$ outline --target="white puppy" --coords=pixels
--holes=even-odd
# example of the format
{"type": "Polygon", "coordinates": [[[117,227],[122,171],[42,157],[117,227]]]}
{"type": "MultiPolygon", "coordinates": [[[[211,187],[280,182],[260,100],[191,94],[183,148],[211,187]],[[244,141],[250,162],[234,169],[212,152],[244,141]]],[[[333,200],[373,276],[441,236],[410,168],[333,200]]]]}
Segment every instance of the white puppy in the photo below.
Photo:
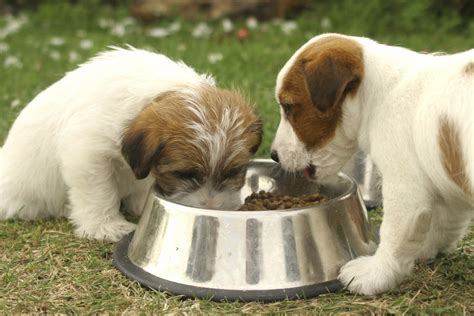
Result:
{"type": "Polygon", "coordinates": [[[21,113],[14,123],[0,152],[0,219],[16,218],[31,219],[53,216],[67,216],[74,225],[77,236],[115,241],[134,229],[134,224],[127,222],[119,212],[121,201],[131,211],[139,216],[151,198],[152,188],[164,195],[179,202],[213,208],[233,209],[239,206],[239,190],[244,182],[246,165],[261,141],[261,124],[244,98],[237,93],[216,88],[211,77],[199,74],[182,63],[176,63],[162,55],[135,49],[116,49],[102,54],[76,69],[38,95],[21,113]]]}
{"type": "Polygon", "coordinates": [[[433,257],[438,253],[452,250],[468,228],[473,212],[474,170],[474,145],[473,141],[474,107],[474,50],[452,55],[434,55],[420,54],[403,48],[383,45],[366,38],[329,34],[313,38],[296,51],[279,73],[276,86],[276,95],[281,107],[281,121],[272,146],[272,157],[289,171],[304,170],[307,176],[320,179],[335,174],[359,147],[373,158],[383,178],[384,216],[380,231],[381,241],[375,255],[354,259],[341,268],[339,278],[351,291],[371,295],[391,289],[411,273],[415,260],[433,257]]]}

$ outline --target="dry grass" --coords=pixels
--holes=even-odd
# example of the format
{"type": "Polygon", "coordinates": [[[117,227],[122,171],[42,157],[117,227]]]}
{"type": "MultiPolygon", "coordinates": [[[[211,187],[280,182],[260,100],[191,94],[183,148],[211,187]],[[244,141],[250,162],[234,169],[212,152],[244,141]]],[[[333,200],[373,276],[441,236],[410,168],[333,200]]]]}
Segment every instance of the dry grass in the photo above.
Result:
{"type": "Polygon", "coordinates": [[[0,312],[17,313],[88,313],[109,312],[132,313],[138,312],[199,313],[350,313],[388,314],[393,313],[445,313],[470,314],[474,312],[474,282],[472,273],[474,266],[472,258],[474,248],[472,231],[452,255],[438,258],[430,263],[422,263],[417,265],[412,279],[402,284],[397,290],[375,297],[364,297],[344,292],[326,295],[313,299],[294,301],[284,301],[270,304],[256,303],[214,302],[206,300],[191,300],[143,288],[136,283],[124,277],[112,264],[113,244],[96,241],[77,239],[73,236],[71,227],[64,219],[38,222],[0,222],[0,249],[2,249],[0,264],[1,285],[0,312]]]}

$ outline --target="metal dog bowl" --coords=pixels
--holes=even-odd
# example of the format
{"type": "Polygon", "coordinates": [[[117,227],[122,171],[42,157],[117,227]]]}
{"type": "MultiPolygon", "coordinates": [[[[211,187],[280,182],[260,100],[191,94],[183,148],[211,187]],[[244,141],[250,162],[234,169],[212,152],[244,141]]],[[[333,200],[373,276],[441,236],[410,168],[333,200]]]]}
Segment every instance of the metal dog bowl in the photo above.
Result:
{"type": "Polygon", "coordinates": [[[375,165],[369,156],[360,151],[359,151],[349,160],[342,170],[345,173],[350,176],[355,180],[359,187],[363,200],[368,208],[374,208],[382,206],[381,177],[375,165]]]}
{"type": "Polygon", "coordinates": [[[269,160],[254,160],[248,169],[246,183],[241,192],[242,200],[252,192],[264,190],[280,194],[298,195],[319,192],[328,196],[330,200],[308,208],[273,211],[229,211],[202,209],[178,204],[156,197],[154,204],[145,211],[134,234],[128,235],[119,242],[114,254],[115,264],[125,275],[148,287],[190,297],[209,298],[216,300],[271,301],[286,299],[307,298],[342,289],[342,284],[336,280],[339,269],[344,263],[358,256],[372,254],[376,244],[371,234],[366,210],[358,192],[357,186],[351,178],[341,173],[333,181],[319,185],[308,181],[303,177],[285,173],[269,160]]]}

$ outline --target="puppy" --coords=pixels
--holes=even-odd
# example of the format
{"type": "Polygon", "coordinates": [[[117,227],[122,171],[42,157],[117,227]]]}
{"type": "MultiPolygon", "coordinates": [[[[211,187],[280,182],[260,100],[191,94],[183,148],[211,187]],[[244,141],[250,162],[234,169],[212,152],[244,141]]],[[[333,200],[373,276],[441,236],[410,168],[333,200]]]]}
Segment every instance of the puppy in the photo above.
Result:
{"type": "Polygon", "coordinates": [[[135,225],[125,220],[119,212],[121,202],[133,213],[140,215],[155,189],[161,194],[178,202],[210,208],[234,209],[239,205],[239,190],[243,185],[247,163],[261,142],[262,126],[246,100],[236,92],[218,89],[210,76],[199,74],[183,63],[177,63],[162,55],[141,50],[117,48],[99,55],[70,73],[41,93],[26,106],[14,123],[0,152],[0,218],[34,219],[55,216],[66,216],[74,225],[77,236],[115,241],[134,229],[135,225]]]}
{"type": "Polygon", "coordinates": [[[308,177],[319,179],[334,175],[359,148],[370,155],[376,163],[383,179],[384,216],[380,231],[381,241],[375,255],[357,258],[343,266],[338,277],[353,292],[371,295],[386,291],[394,287],[412,272],[415,260],[434,257],[438,253],[453,250],[466,231],[473,215],[474,159],[473,127],[474,123],[474,50],[452,55],[434,55],[420,54],[403,48],[383,45],[366,38],[329,34],[313,37],[295,52],[277,76],[276,96],[281,108],[281,120],[272,147],[272,157],[289,171],[304,170],[308,177]]]}

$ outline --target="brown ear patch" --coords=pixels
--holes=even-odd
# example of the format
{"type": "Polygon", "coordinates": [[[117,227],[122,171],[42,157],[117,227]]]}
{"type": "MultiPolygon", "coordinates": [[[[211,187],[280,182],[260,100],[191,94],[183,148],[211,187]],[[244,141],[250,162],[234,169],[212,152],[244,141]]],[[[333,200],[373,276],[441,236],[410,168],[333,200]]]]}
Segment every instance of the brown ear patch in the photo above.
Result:
{"type": "Polygon", "coordinates": [[[310,148],[317,148],[323,146],[333,138],[337,127],[342,117],[342,110],[341,106],[346,97],[355,95],[364,76],[363,55],[362,47],[356,41],[338,36],[329,36],[318,40],[304,49],[296,59],[294,63],[287,73],[282,83],[278,96],[281,104],[285,105],[288,114],[287,117],[295,132],[303,143],[310,148]]]}
{"type": "Polygon", "coordinates": [[[255,154],[260,146],[263,138],[263,123],[261,119],[257,119],[247,128],[246,132],[250,135],[248,137],[248,141],[250,145],[249,150],[251,154],[255,154]]]}
{"type": "Polygon", "coordinates": [[[439,125],[438,144],[440,149],[442,162],[444,168],[451,180],[468,195],[470,194],[469,183],[465,168],[465,163],[463,157],[461,142],[457,125],[445,116],[444,116],[439,119],[439,125]]]}
{"type": "Polygon", "coordinates": [[[334,38],[332,39],[318,41],[318,46],[307,50],[302,56],[302,67],[306,85],[311,97],[314,106],[323,112],[327,111],[330,107],[340,105],[347,93],[355,93],[359,84],[363,74],[362,53],[358,44],[352,41],[334,38]]]}
{"type": "Polygon", "coordinates": [[[153,165],[156,163],[165,146],[165,143],[159,130],[151,126],[143,113],[149,112],[149,109],[144,111],[136,118],[132,122],[124,132],[122,139],[121,150],[123,156],[130,166],[137,179],[143,179],[147,177],[151,170],[153,165]]]}

